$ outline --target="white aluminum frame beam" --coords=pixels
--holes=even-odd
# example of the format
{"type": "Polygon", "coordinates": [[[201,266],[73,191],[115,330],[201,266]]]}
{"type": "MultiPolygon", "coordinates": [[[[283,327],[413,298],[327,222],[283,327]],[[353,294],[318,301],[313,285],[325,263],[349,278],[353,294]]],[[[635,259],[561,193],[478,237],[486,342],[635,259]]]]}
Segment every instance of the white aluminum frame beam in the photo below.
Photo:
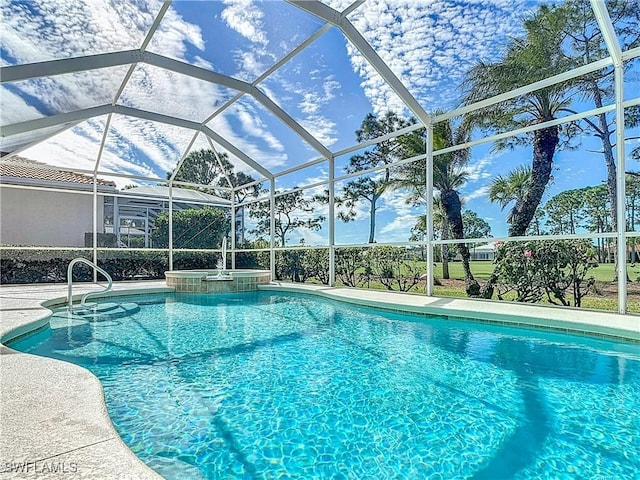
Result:
{"type": "Polygon", "coordinates": [[[599,26],[609,53],[616,67],[622,66],[622,51],[609,15],[607,7],[604,0],[590,0],[591,6],[599,26]]]}
{"type": "MultiPolygon", "coordinates": [[[[131,50],[122,52],[114,52],[90,56],[57,60],[14,66],[0,67],[0,83],[21,81],[36,77],[50,76],[129,64],[143,63],[215,84],[221,85],[231,89],[249,94],[272,114],[292,130],[321,155],[327,158],[331,156],[331,152],[319,141],[254,85],[234,78],[157,54],[138,50],[131,50]]],[[[123,90],[124,81],[118,91],[119,96],[123,90]]],[[[125,81],[131,76],[129,71],[125,81]]]]}
{"type": "MultiPolygon", "coordinates": [[[[221,173],[225,179],[227,184],[229,188],[232,193],[234,192],[234,186],[230,180],[229,176],[227,174],[224,169],[220,156],[217,151],[210,137],[206,135],[206,139],[214,155],[221,172],[221,173]]],[[[231,196],[233,202],[233,193],[231,196]]]]}
{"type": "Polygon", "coordinates": [[[98,69],[138,63],[142,61],[143,57],[143,53],[137,49],[129,50],[77,57],[38,62],[26,64],[0,67],[0,83],[16,82],[21,81],[28,80],[32,78],[40,78],[98,69]]]}
{"type": "Polygon", "coordinates": [[[100,106],[51,116],[5,126],[0,129],[0,137],[9,136],[25,132],[88,119],[97,116],[115,113],[128,116],[176,126],[196,131],[201,131],[242,161],[268,179],[274,175],[250,157],[208,127],[197,122],[124,106],[107,104],[100,106]]]}
{"type": "Polygon", "coordinates": [[[424,109],[368,42],[346,17],[346,13],[342,13],[316,0],[287,0],[287,2],[339,28],[345,36],[368,62],[381,76],[389,86],[400,98],[414,115],[425,125],[431,124],[431,117],[424,109]]]}
{"type": "Polygon", "coordinates": [[[179,170],[183,164],[197,137],[196,133],[191,139],[185,150],[182,155],[176,167],[173,171],[168,180],[169,186],[173,188],[175,178],[179,170]]]}
{"type": "Polygon", "coordinates": [[[109,104],[103,105],[50,116],[2,126],[0,128],[0,136],[5,137],[28,132],[35,130],[58,126],[70,123],[76,123],[95,117],[108,114],[113,112],[114,107],[109,104]]]}
{"type": "Polygon", "coordinates": [[[225,139],[206,126],[202,126],[201,128],[204,133],[217,143],[237,157],[243,162],[261,174],[266,179],[273,179],[274,177],[272,173],[247,155],[225,139]]]}

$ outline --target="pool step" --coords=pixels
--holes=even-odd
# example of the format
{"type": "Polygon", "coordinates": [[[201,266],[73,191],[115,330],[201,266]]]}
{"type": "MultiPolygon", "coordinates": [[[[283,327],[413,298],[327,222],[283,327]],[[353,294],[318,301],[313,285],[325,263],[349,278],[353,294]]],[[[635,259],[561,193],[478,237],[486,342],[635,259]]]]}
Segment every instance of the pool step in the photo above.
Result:
{"type": "Polygon", "coordinates": [[[139,304],[131,302],[127,303],[109,303],[97,304],[81,307],[74,308],[72,312],[74,316],[86,319],[98,320],[119,318],[134,314],[140,310],[139,304]]]}
{"type": "Polygon", "coordinates": [[[73,307],[73,313],[80,315],[94,314],[94,313],[111,311],[120,307],[118,303],[109,302],[107,303],[102,303],[98,304],[94,303],[86,303],[77,307],[73,307]]]}
{"type": "Polygon", "coordinates": [[[145,459],[145,463],[151,468],[161,475],[168,478],[186,478],[195,480],[206,479],[206,475],[196,466],[174,457],[162,456],[157,455],[150,458],[145,459]]]}

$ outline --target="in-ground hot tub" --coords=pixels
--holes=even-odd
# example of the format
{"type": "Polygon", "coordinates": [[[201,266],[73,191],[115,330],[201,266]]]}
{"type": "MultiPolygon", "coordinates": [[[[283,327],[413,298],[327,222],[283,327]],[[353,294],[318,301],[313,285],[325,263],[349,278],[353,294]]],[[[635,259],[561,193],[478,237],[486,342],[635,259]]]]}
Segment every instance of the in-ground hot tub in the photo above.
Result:
{"type": "Polygon", "coordinates": [[[169,271],[165,272],[167,286],[175,288],[175,292],[190,293],[227,293],[249,291],[257,290],[257,286],[270,283],[271,279],[271,272],[268,270],[254,270],[244,269],[224,270],[220,272],[214,269],[209,270],[183,270],[169,271]]]}

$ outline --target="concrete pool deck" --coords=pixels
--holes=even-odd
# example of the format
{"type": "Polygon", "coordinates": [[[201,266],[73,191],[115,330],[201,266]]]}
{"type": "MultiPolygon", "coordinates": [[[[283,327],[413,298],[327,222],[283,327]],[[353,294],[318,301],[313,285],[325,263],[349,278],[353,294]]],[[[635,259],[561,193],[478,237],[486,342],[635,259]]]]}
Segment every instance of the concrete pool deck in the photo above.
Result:
{"type": "MultiPolygon", "coordinates": [[[[162,478],[139,460],[120,439],[107,414],[101,385],[95,376],[81,367],[57,360],[20,353],[0,344],[0,479],[9,478],[155,479],[162,478]]],[[[273,283],[259,288],[265,290],[309,293],[357,304],[427,314],[436,314],[454,318],[472,315],[480,320],[519,326],[527,325],[557,331],[580,332],[609,337],[624,337],[640,343],[640,316],[625,315],[519,304],[436,297],[301,284],[273,283]],[[538,317],[543,311],[545,319],[538,317]]],[[[53,299],[65,299],[67,292],[66,284],[39,284],[41,285],[0,286],[0,338],[4,341],[44,325],[49,311],[43,304],[51,306],[53,299]]],[[[114,294],[132,291],[136,293],[173,292],[163,281],[114,282],[114,294]]],[[[79,295],[100,288],[90,284],[76,284],[73,292],[79,295]]]]}
{"type": "MultiPolygon", "coordinates": [[[[93,374],[81,367],[58,360],[19,353],[0,344],[0,479],[18,478],[147,479],[158,479],[162,478],[135,456],[118,435],[107,414],[101,384],[93,374]]],[[[0,339],[17,328],[24,332],[39,326],[37,321],[51,312],[41,304],[55,298],[66,298],[67,284],[42,285],[0,286],[0,339]]],[[[174,291],[166,288],[165,281],[114,283],[113,291],[133,290],[144,291],[174,291]]],[[[99,290],[95,285],[76,284],[73,295],[99,290]]]]}

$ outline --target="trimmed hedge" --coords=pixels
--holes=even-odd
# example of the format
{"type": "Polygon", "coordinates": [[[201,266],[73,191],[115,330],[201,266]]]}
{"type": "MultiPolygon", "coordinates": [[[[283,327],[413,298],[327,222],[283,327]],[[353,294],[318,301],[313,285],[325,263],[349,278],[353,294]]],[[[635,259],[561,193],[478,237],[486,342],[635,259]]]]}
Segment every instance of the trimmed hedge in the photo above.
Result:
{"type": "MultiPolygon", "coordinates": [[[[23,250],[15,248],[5,248],[0,251],[0,284],[50,283],[65,283],[67,279],[67,267],[74,258],[81,257],[92,260],[92,250],[23,250]]],[[[98,265],[110,274],[115,281],[138,279],[164,279],[164,272],[168,270],[168,252],[119,249],[120,250],[99,251],[98,265]]],[[[214,252],[174,252],[174,270],[198,269],[215,269],[220,255],[214,252]]],[[[269,269],[269,252],[239,252],[237,258],[237,268],[258,268],[269,269]]],[[[89,266],[79,263],[74,269],[74,281],[92,281],[93,273],[89,266]]],[[[227,267],[231,266],[228,258],[227,267]]]]}
{"type": "MultiPolygon", "coordinates": [[[[0,253],[0,284],[48,283],[63,283],[67,281],[67,269],[69,264],[74,258],[81,257],[92,260],[92,250],[33,250],[3,249],[0,253]]],[[[164,278],[164,273],[168,268],[168,255],[163,252],[147,252],[123,250],[115,251],[99,252],[98,265],[110,274],[114,281],[139,278],[154,279],[164,278]]],[[[89,266],[79,263],[73,270],[73,281],[92,281],[93,273],[89,266]]]]}

